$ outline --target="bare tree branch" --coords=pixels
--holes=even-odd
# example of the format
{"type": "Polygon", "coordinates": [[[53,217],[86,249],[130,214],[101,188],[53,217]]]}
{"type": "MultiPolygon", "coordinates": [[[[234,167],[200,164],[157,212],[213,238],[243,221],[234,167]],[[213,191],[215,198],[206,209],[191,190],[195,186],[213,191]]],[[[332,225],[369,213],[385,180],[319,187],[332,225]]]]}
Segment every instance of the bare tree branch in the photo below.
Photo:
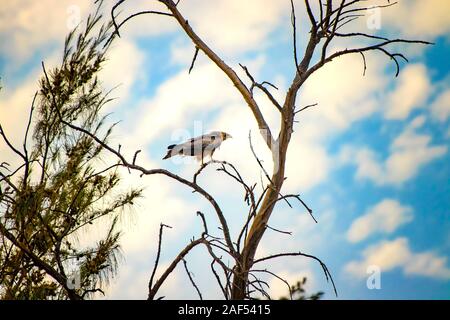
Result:
{"type": "Polygon", "coordinates": [[[160,277],[150,289],[150,285],[149,288],[148,300],[152,300],[154,299],[156,294],[169,275],[171,274],[179,262],[197,245],[205,242],[205,238],[199,238],[189,243],[177,256],[168,267],[162,274],[160,277]]]}
{"type": "Polygon", "coordinates": [[[337,297],[337,290],[333,279],[331,273],[330,273],[328,268],[325,263],[324,263],[318,258],[312,255],[307,254],[300,252],[293,252],[291,253],[284,253],[276,254],[265,257],[258,259],[255,260],[253,264],[255,264],[272,259],[281,257],[292,256],[302,256],[313,259],[319,262],[323,270],[326,277],[327,281],[330,280],[335,294],[337,297]]]}
{"type": "Polygon", "coordinates": [[[25,161],[27,161],[27,159],[24,154],[19,151],[19,150],[14,147],[8,139],[0,123],[0,135],[1,135],[3,139],[11,150],[18,155],[25,161]]]}
{"type": "Polygon", "coordinates": [[[105,296],[105,294],[103,290],[99,288],[94,288],[96,289],[89,289],[85,290],[81,296],[81,299],[84,299],[85,296],[89,294],[99,292],[104,296],[105,296]]]}
{"type": "Polygon", "coordinates": [[[266,81],[262,83],[259,83],[255,81],[253,76],[250,73],[247,67],[241,64],[239,64],[246,74],[251,81],[252,83],[250,90],[251,93],[253,93],[253,88],[256,87],[262,91],[267,97],[270,101],[278,110],[278,111],[282,112],[282,107],[268,89],[264,87],[264,83],[268,84],[273,87],[277,89],[274,85],[269,83],[266,81]]]}
{"type": "MultiPolygon", "coordinates": [[[[313,30],[317,30],[317,23],[316,21],[310,5],[309,0],[305,0],[305,4],[308,16],[310,20],[311,24],[313,30]]],[[[292,12],[293,11],[294,11],[293,7],[293,2],[291,1],[292,12]]],[[[295,22],[295,17],[294,20],[295,22]]]]}
{"type": "Polygon", "coordinates": [[[125,2],[125,0],[120,0],[112,7],[111,12],[111,19],[113,23],[115,29],[115,33],[113,33],[112,37],[115,34],[120,38],[120,34],[119,30],[126,22],[135,17],[140,15],[149,14],[161,15],[168,16],[172,16],[172,14],[166,12],[154,11],[153,10],[143,11],[133,14],[129,16],[120,23],[118,24],[117,25],[115,11],[119,6],[125,2]]]}
{"type": "MultiPolygon", "coordinates": [[[[225,299],[228,300],[229,300],[229,296],[228,292],[223,285],[221,280],[220,277],[217,272],[214,268],[214,264],[218,262],[214,259],[213,259],[210,265],[212,272],[214,275],[216,279],[219,286],[220,287],[225,299]]],[[[228,281],[227,282],[228,284],[228,281]]]]}
{"type": "Polygon", "coordinates": [[[197,47],[195,47],[195,52],[190,66],[188,71],[189,75],[193,69],[195,62],[197,58],[199,52],[199,48],[197,47]]]}
{"type": "MultiPolygon", "coordinates": [[[[296,20],[295,9],[294,5],[293,0],[290,0],[291,8],[291,21],[293,33],[293,49],[294,61],[296,69],[298,74],[300,74],[301,71],[299,65],[297,54],[297,43],[296,24],[296,20]]],[[[307,0],[305,1],[308,7],[309,7],[309,4],[307,0]]]]}
{"type": "Polygon", "coordinates": [[[288,289],[291,301],[293,298],[291,285],[288,282],[288,281],[281,277],[277,275],[277,274],[266,269],[252,269],[251,272],[258,272],[270,274],[272,276],[278,279],[284,283],[288,289]]]}
{"type": "Polygon", "coordinates": [[[173,227],[161,223],[160,226],[159,233],[158,246],[157,253],[154,265],[148,285],[149,291],[152,289],[154,277],[157,269],[158,267],[161,251],[162,240],[163,230],[164,227],[171,228],[173,227]]]}
{"type": "Polygon", "coordinates": [[[136,163],[137,156],[141,151],[142,150],[137,150],[134,155],[133,157],[132,164],[135,165],[136,163]]]}
{"type": "Polygon", "coordinates": [[[197,215],[200,216],[201,219],[203,224],[204,231],[202,233],[202,237],[206,237],[207,234],[208,236],[208,230],[206,221],[205,217],[203,213],[199,211],[197,211],[197,215]]]}
{"type": "Polygon", "coordinates": [[[277,229],[268,225],[266,225],[266,229],[267,228],[276,232],[289,235],[292,235],[292,232],[290,231],[285,231],[277,229]]]}
{"type": "Polygon", "coordinates": [[[30,163],[28,154],[27,145],[28,135],[32,120],[33,112],[35,107],[35,103],[38,92],[35,92],[32,102],[29,114],[29,116],[27,124],[23,143],[23,147],[25,159],[25,171],[23,181],[23,182],[26,187],[30,169],[29,167],[30,163]]]}
{"type": "MultiPolygon", "coordinates": [[[[267,172],[262,164],[262,162],[258,157],[253,147],[253,145],[251,139],[251,131],[249,131],[249,142],[250,148],[258,164],[263,171],[266,177],[269,181],[270,183],[269,188],[274,188],[274,183],[267,172]]],[[[288,205],[291,209],[292,207],[292,206],[286,198],[282,198],[288,205]]],[[[281,193],[278,192],[281,197],[283,197],[281,193]]]]}
{"type": "Polygon", "coordinates": [[[310,104],[304,107],[300,108],[300,109],[295,111],[294,114],[297,114],[305,110],[318,105],[318,103],[313,103],[315,104],[310,104]]]}
{"type": "MultiPolygon", "coordinates": [[[[263,285],[267,287],[268,290],[270,287],[267,282],[260,279],[250,272],[249,275],[250,277],[251,275],[254,279],[253,281],[249,281],[248,284],[248,286],[254,287],[256,291],[260,293],[266,298],[269,300],[272,300],[271,296],[268,293],[263,287],[263,285]]],[[[247,298],[250,298],[250,290],[247,289],[247,298]]]]}
{"type": "Polygon", "coordinates": [[[197,285],[193,279],[192,274],[189,270],[187,264],[186,260],[184,259],[182,259],[184,266],[186,272],[189,278],[189,279],[196,291],[199,296],[200,300],[203,300],[203,298],[201,293],[197,285]]]}
{"type": "Polygon", "coordinates": [[[287,194],[289,195],[285,195],[280,197],[275,201],[285,200],[288,198],[292,198],[296,199],[303,205],[310,215],[315,222],[317,223],[317,221],[313,215],[313,211],[312,210],[300,197],[300,195],[292,194],[287,194]]]}

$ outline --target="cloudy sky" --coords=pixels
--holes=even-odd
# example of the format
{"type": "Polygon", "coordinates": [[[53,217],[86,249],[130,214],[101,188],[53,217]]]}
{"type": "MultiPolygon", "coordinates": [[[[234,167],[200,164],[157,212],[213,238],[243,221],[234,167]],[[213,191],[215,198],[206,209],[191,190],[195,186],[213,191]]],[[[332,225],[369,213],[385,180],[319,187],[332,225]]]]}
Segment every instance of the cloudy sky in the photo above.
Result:
{"type": "MultiPolygon", "coordinates": [[[[410,64],[403,64],[399,77],[395,78],[395,66],[384,56],[369,53],[365,77],[360,54],[336,60],[312,76],[300,91],[297,105],[319,104],[299,115],[288,154],[285,193],[299,193],[314,211],[319,223],[315,224],[301,206],[289,207],[281,203],[273,214],[270,226],[292,232],[291,236],[268,230],[257,253],[258,257],[282,251],[300,251],[317,255],[327,264],[335,279],[340,298],[355,299],[450,298],[450,66],[448,59],[450,52],[450,2],[445,0],[400,0],[398,5],[353,24],[349,28],[395,37],[419,38],[434,42],[433,46],[402,46],[398,48],[408,56],[410,64]],[[370,289],[366,282],[374,270],[381,270],[380,288],[370,289]]],[[[147,168],[165,168],[190,178],[199,165],[185,159],[162,161],[167,145],[212,130],[223,130],[234,136],[215,153],[215,158],[235,163],[249,182],[259,183],[261,174],[249,148],[248,135],[251,129],[256,149],[269,168],[271,163],[247,106],[224,75],[200,53],[191,75],[187,71],[195,49],[171,18],[158,16],[141,16],[125,26],[120,39],[114,43],[100,77],[106,90],[119,85],[112,95],[119,98],[104,111],[113,113],[113,120],[122,120],[113,136],[113,142],[122,144],[124,152],[130,157],[138,148],[143,150],[137,161],[147,168]]],[[[20,142],[26,122],[26,116],[41,73],[40,62],[55,66],[61,59],[64,37],[74,25],[86,18],[93,6],[89,0],[5,1],[0,8],[0,75],[3,88],[0,94],[0,121],[13,140],[20,142]]],[[[180,9],[200,36],[239,73],[238,63],[246,64],[257,79],[270,81],[278,87],[273,93],[281,101],[294,74],[289,0],[181,0],[180,9]]],[[[146,299],[148,282],[156,251],[159,222],[173,226],[165,233],[160,267],[167,266],[179,250],[202,230],[195,211],[204,211],[212,230],[219,232],[213,211],[203,199],[163,177],[142,177],[124,172],[124,189],[131,184],[145,187],[145,196],[122,222],[124,234],[122,239],[123,259],[118,275],[107,290],[106,298],[146,299]]],[[[233,182],[209,167],[198,181],[219,200],[235,236],[246,214],[243,194],[233,182]]],[[[302,258],[288,258],[264,266],[292,281],[308,276],[308,291],[325,291],[325,298],[333,299],[334,295],[318,264],[302,258]]],[[[206,298],[220,298],[203,251],[198,248],[187,260],[206,298]]],[[[196,298],[182,265],[160,292],[168,298],[196,298]]],[[[308,28],[302,1],[296,1],[300,53],[304,49],[308,28]]],[[[261,107],[274,131],[278,129],[277,112],[263,96],[258,96],[261,107]]],[[[123,7],[122,16],[142,9],[159,8],[150,1],[133,1],[133,7],[123,7]]],[[[274,297],[286,294],[286,287],[276,279],[267,278],[274,297]]],[[[0,144],[1,160],[15,161],[4,145],[0,144]]],[[[334,48],[354,46],[356,41],[336,43],[334,48]]]]}

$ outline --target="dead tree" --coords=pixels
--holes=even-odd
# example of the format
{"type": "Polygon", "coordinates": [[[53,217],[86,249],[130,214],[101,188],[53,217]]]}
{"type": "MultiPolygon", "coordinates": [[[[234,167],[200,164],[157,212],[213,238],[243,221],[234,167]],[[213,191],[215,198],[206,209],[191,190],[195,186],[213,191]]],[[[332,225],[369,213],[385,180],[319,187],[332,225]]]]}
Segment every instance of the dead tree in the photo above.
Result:
{"type": "MultiPolygon", "coordinates": [[[[243,299],[248,297],[251,270],[253,266],[262,260],[254,260],[256,251],[266,229],[277,202],[288,197],[281,194],[285,175],[286,155],[293,131],[295,116],[305,108],[298,108],[296,103],[298,91],[311,75],[328,63],[344,55],[359,54],[362,58],[364,71],[367,67],[365,54],[369,52],[378,52],[388,57],[396,65],[396,77],[400,70],[400,60],[408,60],[403,54],[391,51],[390,44],[430,44],[426,41],[388,38],[363,32],[343,32],[342,27],[363,16],[372,8],[367,1],[359,0],[346,1],[318,0],[316,11],[309,0],[303,1],[310,21],[309,39],[305,51],[302,55],[298,54],[296,39],[296,18],[293,0],[291,0],[291,10],[293,41],[293,59],[294,75],[283,102],[278,102],[269,90],[270,82],[258,82],[246,67],[241,65],[252,84],[248,87],[232,67],[225,62],[193,29],[177,6],[178,2],[170,0],[158,0],[166,6],[167,11],[144,11],[133,14],[119,23],[116,21],[115,10],[127,0],[122,0],[117,2],[111,12],[117,36],[122,25],[137,15],[146,14],[156,14],[168,16],[176,21],[195,46],[195,53],[190,70],[194,65],[198,52],[205,54],[232,82],[253,114],[267,147],[271,151],[275,169],[268,177],[268,184],[258,204],[252,204],[254,211],[249,217],[249,229],[243,241],[242,249],[239,247],[241,236],[236,249],[230,238],[226,222],[216,203],[207,192],[190,182],[177,179],[183,183],[190,185],[210,201],[219,216],[223,228],[224,236],[229,252],[235,260],[235,267],[225,272],[232,278],[229,290],[231,299],[243,299]],[[254,88],[260,89],[279,112],[280,129],[279,133],[273,133],[253,95],[254,88]],[[369,45],[336,51],[330,50],[331,44],[340,38],[359,38],[372,41],[369,45]],[[320,58],[312,59],[317,52],[320,58]]],[[[381,9],[395,4],[387,1],[385,5],[375,6],[381,9]]],[[[280,254],[265,259],[284,256],[280,254]]],[[[172,177],[172,173],[163,173],[172,177]]],[[[251,189],[245,185],[244,189],[251,189]]],[[[198,242],[203,243],[204,239],[198,242]]],[[[235,176],[241,182],[240,178],[235,176]]]]}
{"type": "MultiPolygon", "coordinates": [[[[178,3],[171,0],[157,0],[165,6],[165,11],[148,10],[134,13],[119,22],[116,12],[127,0],[120,0],[112,7],[111,14],[114,30],[106,45],[120,37],[120,28],[136,16],[147,14],[162,15],[175,20],[183,31],[191,40],[195,48],[195,53],[189,71],[193,68],[199,52],[206,55],[223,73],[233,84],[252,113],[267,147],[271,152],[274,165],[273,172],[267,172],[254,152],[256,162],[264,173],[267,181],[258,197],[255,192],[255,185],[249,185],[244,181],[236,168],[230,163],[215,161],[203,164],[191,180],[180,176],[164,169],[147,169],[137,164],[138,150],[130,161],[121,153],[120,148],[113,148],[93,133],[58,115],[61,123],[90,137],[102,147],[117,156],[121,166],[138,171],[143,175],[163,175],[192,189],[195,193],[209,202],[218,219],[222,234],[219,238],[209,233],[207,222],[204,213],[198,212],[204,230],[198,238],[192,240],[175,258],[158,280],[154,279],[160,256],[163,231],[167,226],[161,224],[159,236],[159,246],[154,268],[149,281],[149,299],[154,299],[160,287],[179,263],[183,262],[190,279],[202,299],[201,294],[191,277],[185,259],[186,255],[196,246],[203,245],[212,259],[210,266],[224,297],[228,299],[239,299],[252,298],[253,292],[258,292],[264,296],[269,297],[265,289],[267,285],[257,274],[266,273],[285,281],[269,270],[256,268],[260,262],[287,256],[303,256],[317,260],[321,266],[327,278],[333,279],[325,264],[315,256],[299,252],[276,253],[266,257],[255,259],[256,250],[269,224],[269,220],[278,202],[293,199],[300,201],[312,216],[312,211],[302,200],[299,195],[283,195],[282,190],[286,168],[286,156],[293,131],[296,115],[313,105],[298,108],[297,97],[299,90],[312,74],[334,59],[351,54],[361,55],[364,71],[367,67],[365,54],[369,52],[378,52],[389,58],[396,65],[396,76],[400,70],[400,60],[408,61],[403,54],[392,51],[391,44],[430,44],[419,40],[391,39],[363,32],[343,32],[343,26],[349,26],[351,22],[364,16],[373,6],[369,6],[369,1],[359,0],[345,1],[317,0],[315,7],[307,0],[304,3],[310,24],[309,37],[304,53],[299,54],[297,49],[296,18],[293,0],[290,1],[291,7],[293,66],[293,78],[282,102],[278,101],[270,91],[276,86],[266,81],[258,82],[245,65],[240,65],[250,81],[250,85],[246,85],[233,68],[228,64],[197,34],[177,7],[178,3]],[[226,218],[218,202],[211,194],[197,183],[197,178],[207,165],[219,165],[218,169],[242,186],[249,209],[247,218],[236,240],[232,239],[226,218]],[[271,130],[254,96],[254,89],[261,90],[279,112],[280,131],[275,133],[271,130]],[[359,38],[372,43],[364,46],[333,51],[330,45],[340,38],[359,38]],[[235,264],[230,268],[221,257],[226,254],[235,264]]],[[[394,5],[387,0],[386,4],[375,7],[381,9],[394,5]]]]}

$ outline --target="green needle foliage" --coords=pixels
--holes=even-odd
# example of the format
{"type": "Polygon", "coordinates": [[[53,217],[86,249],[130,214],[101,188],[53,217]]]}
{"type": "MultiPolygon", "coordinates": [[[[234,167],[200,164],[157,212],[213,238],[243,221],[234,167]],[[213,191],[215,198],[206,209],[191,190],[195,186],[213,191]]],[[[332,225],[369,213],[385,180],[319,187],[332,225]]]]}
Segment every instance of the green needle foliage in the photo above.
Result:
{"type": "Polygon", "coordinates": [[[0,135],[22,162],[14,169],[0,160],[0,299],[82,299],[92,297],[93,293],[99,292],[117,271],[120,233],[116,230],[119,214],[141,195],[141,190],[134,189],[125,193],[117,192],[119,182],[118,163],[106,168],[102,158],[102,147],[91,138],[77,130],[73,130],[65,124],[70,123],[95,134],[100,139],[106,142],[114,126],[105,126],[105,117],[100,116],[101,108],[111,100],[102,89],[97,77],[110,45],[104,45],[112,35],[111,23],[102,24],[99,9],[89,17],[83,29],[78,32],[74,30],[67,35],[61,66],[47,71],[43,63],[43,75],[39,83],[40,87],[33,103],[23,145],[20,149],[7,142],[7,135],[0,126],[0,135]],[[90,239],[99,232],[94,227],[107,224],[111,225],[100,239],[92,239],[89,244],[81,243],[88,235],[90,239]],[[33,131],[32,137],[27,137],[29,129],[33,131]]]}

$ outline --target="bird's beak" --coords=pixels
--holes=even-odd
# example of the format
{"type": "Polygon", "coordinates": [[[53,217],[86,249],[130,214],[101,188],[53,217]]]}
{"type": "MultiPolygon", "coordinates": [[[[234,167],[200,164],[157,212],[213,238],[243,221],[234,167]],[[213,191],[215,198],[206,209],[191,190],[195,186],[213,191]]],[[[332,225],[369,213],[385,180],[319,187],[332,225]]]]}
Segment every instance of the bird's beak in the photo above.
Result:
{"type": "Polygon", "coordinates": [[[227,133],[226,133],[225,134],[225,138],[228,139],[233,137],[229,134],[227,133]]]}

